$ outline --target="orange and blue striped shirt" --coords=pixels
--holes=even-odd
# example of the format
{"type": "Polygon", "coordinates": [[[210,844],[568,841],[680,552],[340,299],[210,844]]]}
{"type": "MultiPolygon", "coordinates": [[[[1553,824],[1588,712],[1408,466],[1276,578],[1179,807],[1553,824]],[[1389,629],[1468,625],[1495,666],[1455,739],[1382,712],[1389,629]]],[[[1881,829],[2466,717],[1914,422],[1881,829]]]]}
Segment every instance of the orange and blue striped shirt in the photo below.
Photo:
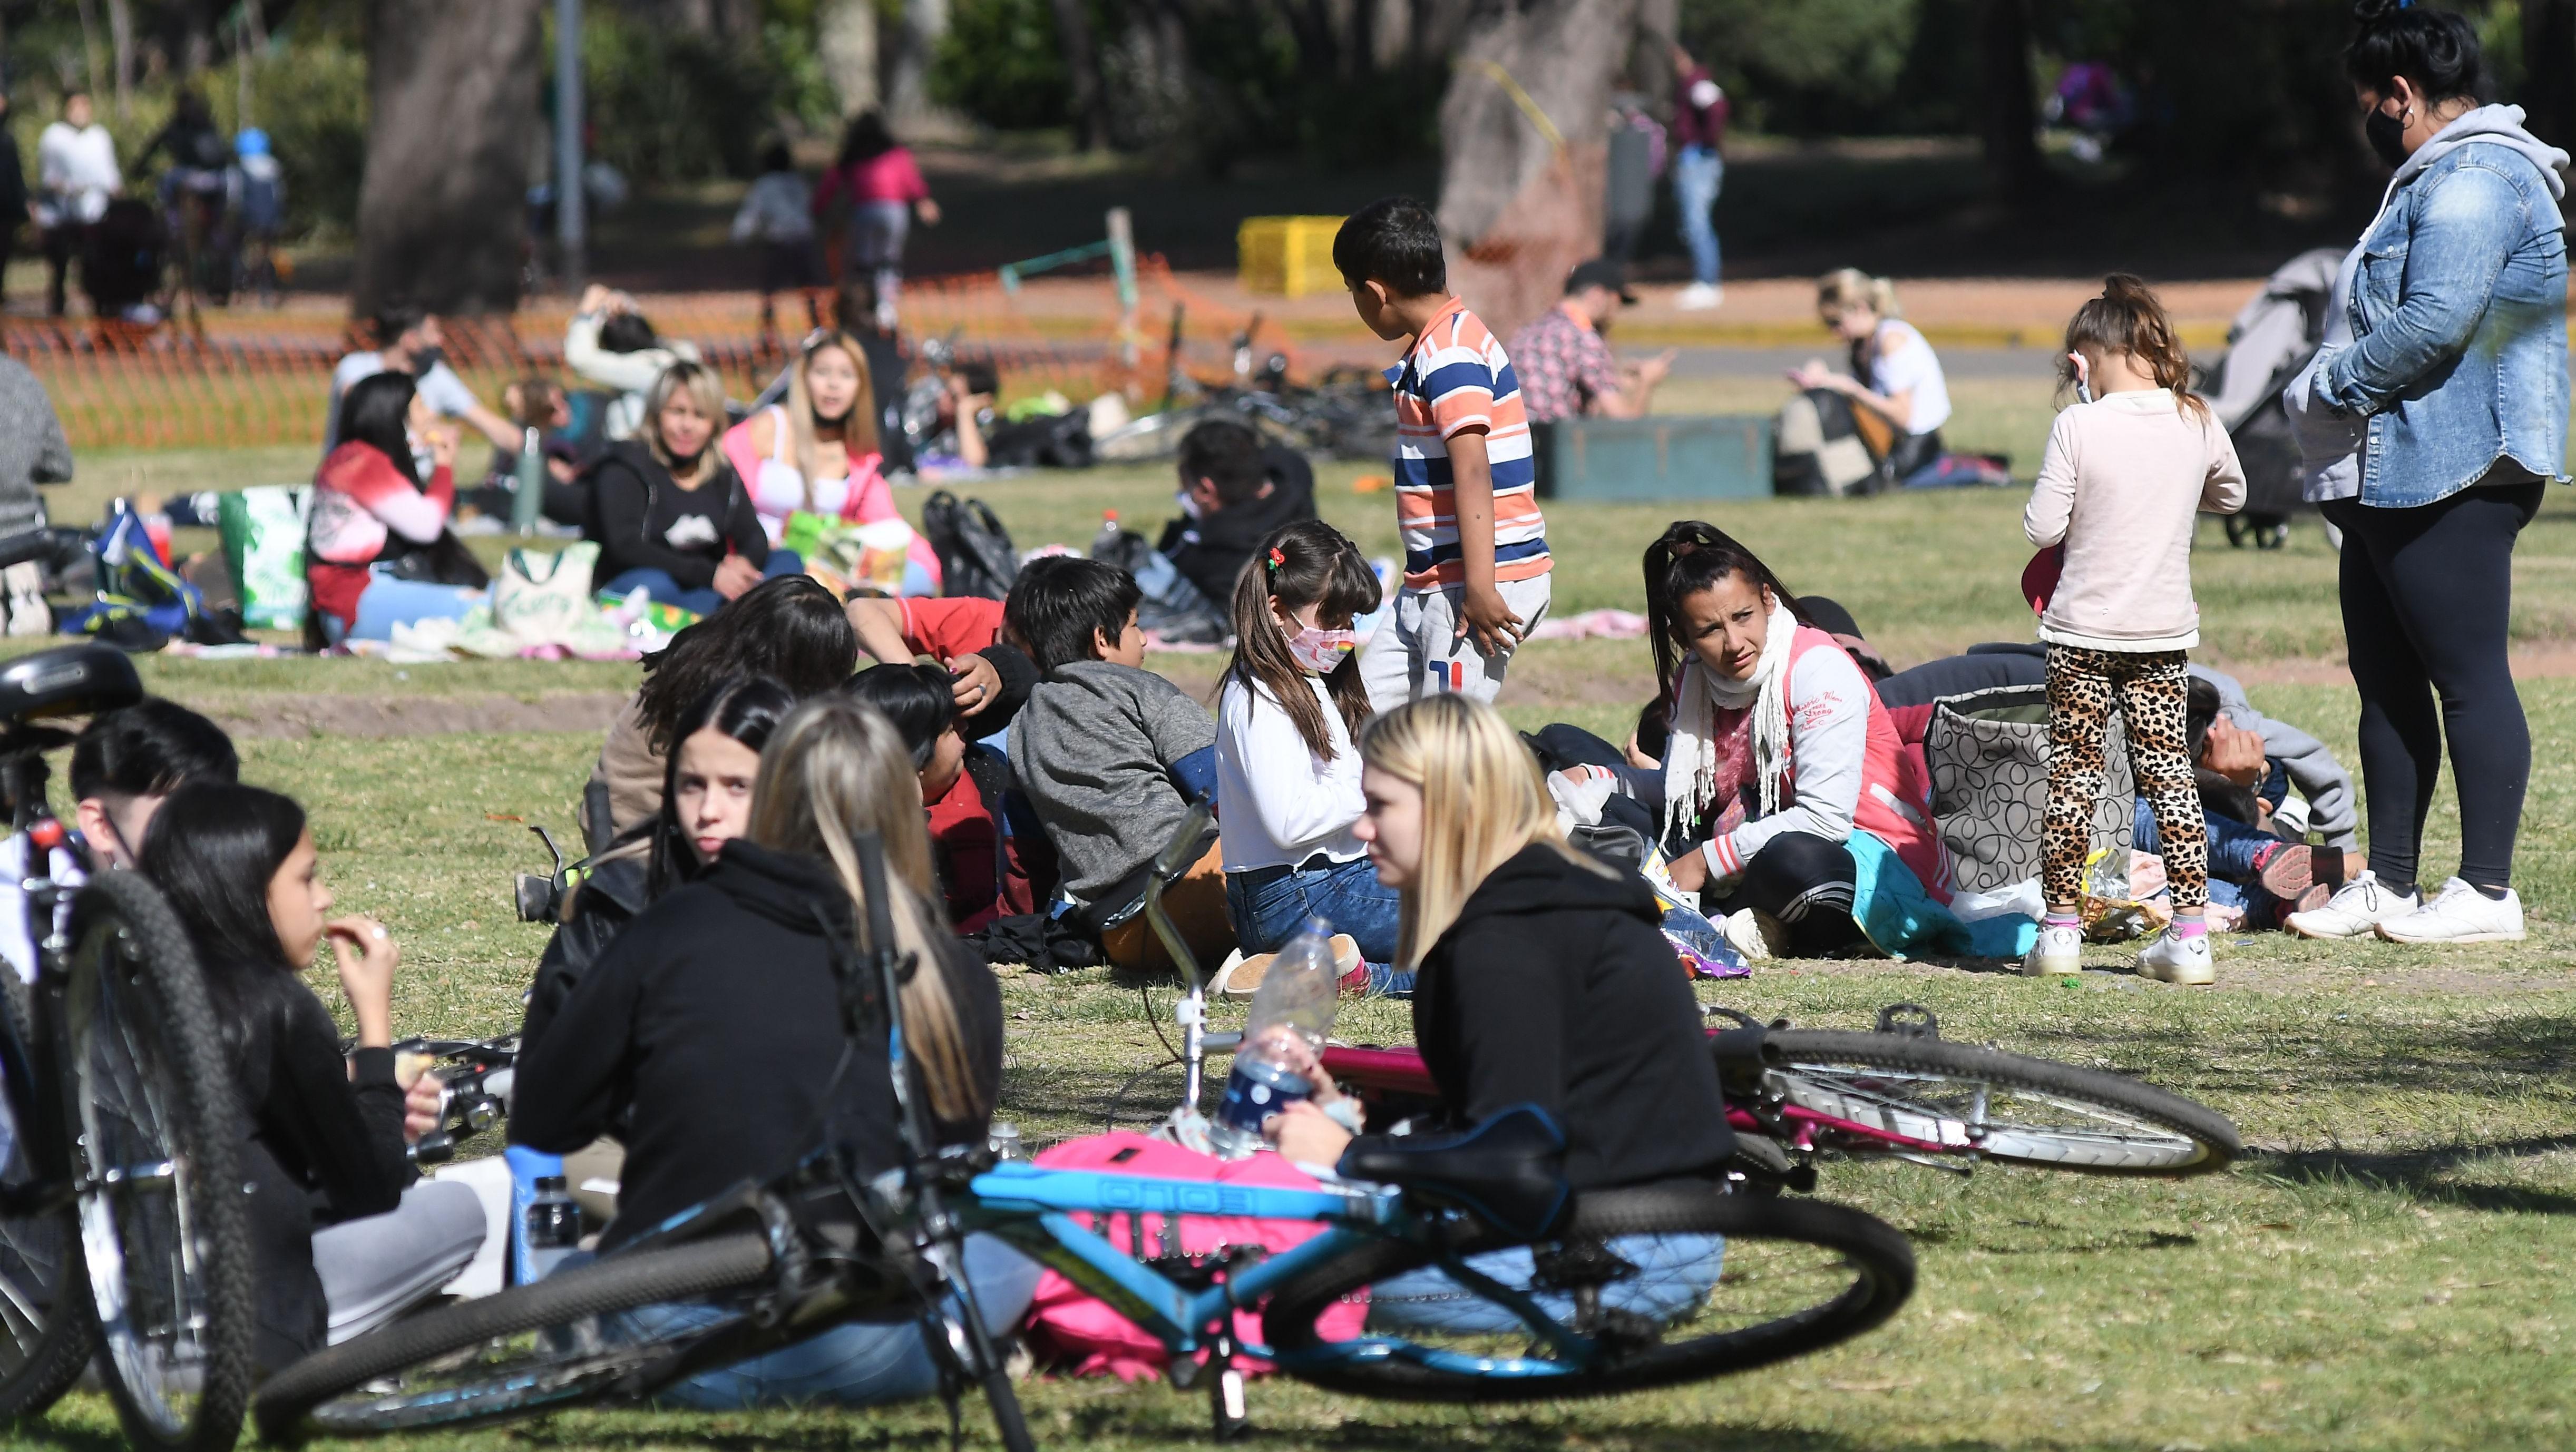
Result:
{"type": "Polygon", "coordinates": [[[1425,327],[1402,363],[1386,371],[1394,392],[1398,437],[1393,463],[1400,531],[1406,554],[1404,586],[1431,589],[1465,582],[1448,439],[1465,429],[1484,429],[1494,497],[1495,581],[1533,580],[1551,569],[1543,519],[1536,501],[1532,444],[1516,378],[1503,346],[1461,300],[1453,298],[1425,327]]]}

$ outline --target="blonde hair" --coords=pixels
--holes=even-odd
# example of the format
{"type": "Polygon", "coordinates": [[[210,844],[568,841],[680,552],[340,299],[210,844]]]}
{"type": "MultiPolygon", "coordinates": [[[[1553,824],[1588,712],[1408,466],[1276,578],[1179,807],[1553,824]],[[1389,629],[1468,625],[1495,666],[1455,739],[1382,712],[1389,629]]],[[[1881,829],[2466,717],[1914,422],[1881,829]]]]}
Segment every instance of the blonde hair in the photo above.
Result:
{"type": "Polygon", "coordinates": [[[686,360],[672,363],[657,376],[646,393],[643,432],[650,453],[683,487],[694,488],[710,480],[723,461],[717,438],[727,421],[722,380],[713,370],[686,360]],[[681,476],[675,459],[661,439],[661,415],[670,401],[684,391],[712,427],[687,477],[681,476]]]}
{"type": "Polygon", "coordinates": [[[1872,276],[1856,268],[1842,268],[1824,275],[1818,282],[1818,306],[1820,311],[1837,315],[1859,308],[1866,308],[1882,319],[1898,318],[1903,314],[1891,280],[1872,276]]]}
{"type": "Polygon", "coordinates": [[[1578,854],[1565,843],[1539,762],[1495,710],[1459,694],[1429,696],[1378,716],[1363,729],[1358,745],[1364,764],[1418,788],[1423,794],[1420,860],[1401,896],[1398,960],[1409,969],[1454,924],[1466,901],[1496,868],[1535,842],[1550,845],[1579,866],[1609,876],[1608,870],[1578,854]]]}
{"type": "Polygon", "coordinates": [[[967,1121],[989,1115],[992,1105],[982,1102],[959,1022],[932,940],[947,930],[929,896],[933,889],[931,854],[917,776],[909,750],[895,727],[878,710],[833,693],[807,700],[782,722],[763,751],[746,837],[762,847],[827,859],[849,896],[855,923],[867,907],[853,840],[857,833],[875,833],[883,842],[897,949],[915,956],[919,968],[901,988],[907,1051],[920,1065],[931,1109],[943,1121],[967,1121]]]}
{"type": "Polygon", "coordinates": [[[851,333],[835,328],[821,330],[809,337],[789,374],[785,412],[791,455],[804,481],[805,507],[812,511],[818,462],[818,446],[808,374],[814,357],[826,348],[838,348],[848,356],[857,375],[858,388],[843,427],[843,447],[853,461],[860,454],[881,452],[871,374],[865,352],[851,333]]]}

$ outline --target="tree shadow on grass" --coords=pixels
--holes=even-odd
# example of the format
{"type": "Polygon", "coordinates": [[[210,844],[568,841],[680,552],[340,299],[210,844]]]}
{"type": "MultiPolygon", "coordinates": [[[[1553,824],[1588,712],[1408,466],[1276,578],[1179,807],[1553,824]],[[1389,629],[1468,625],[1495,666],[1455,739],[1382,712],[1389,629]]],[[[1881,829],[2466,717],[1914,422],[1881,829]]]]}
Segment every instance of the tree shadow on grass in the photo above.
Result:
{"type": "Polygon", "coordinates": [[[2576,1150],[2576,1134],[2436,1146],[2401,1152],[2314,1151],[2277,1155],[2255,1163],[2255,1171],[2291,1184],[2314,1185],[2352,1184],[2432,1204],[2500,1213],[2576,1215],[2576,1195],[2524,1186],[2453,1183],[2442,1177],[2461,1166],[2489,1160],[2522,1158],[2576,1150]]]}

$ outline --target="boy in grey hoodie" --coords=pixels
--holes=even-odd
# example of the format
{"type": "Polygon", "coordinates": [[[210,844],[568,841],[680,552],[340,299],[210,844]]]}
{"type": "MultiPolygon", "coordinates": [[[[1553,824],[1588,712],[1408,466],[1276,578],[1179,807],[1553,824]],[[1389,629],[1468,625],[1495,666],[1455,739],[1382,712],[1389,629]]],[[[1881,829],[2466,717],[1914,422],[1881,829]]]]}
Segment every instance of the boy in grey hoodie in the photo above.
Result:
{"type": "MultiPolygon", "coordinates": [[[[1145,638],[1135,619],[1140,591],[1130,574],[1102,562],[1066,556],[1034,560],[1021,571],[1005,604],[1004,631],[1025,645],[1042,674],[1009,732],[1012,771],[1061,857],[1064,893],[1075,906],[1073,920],[1095,930],[1112,965],[1133,970],[1168,971],[1174,966],[1139,911],[1150,864],[1182,822],[1191,801],[1213,792],[1215,728],[1205,709],[1163,678],[1141,668],[1145,638]]],[[[1235,944],[1227,913],[1221,855],[1212,839],[1203,856],[1163,896],[1164,907],[1203,966],[1222,960],[1235,944]]]]}

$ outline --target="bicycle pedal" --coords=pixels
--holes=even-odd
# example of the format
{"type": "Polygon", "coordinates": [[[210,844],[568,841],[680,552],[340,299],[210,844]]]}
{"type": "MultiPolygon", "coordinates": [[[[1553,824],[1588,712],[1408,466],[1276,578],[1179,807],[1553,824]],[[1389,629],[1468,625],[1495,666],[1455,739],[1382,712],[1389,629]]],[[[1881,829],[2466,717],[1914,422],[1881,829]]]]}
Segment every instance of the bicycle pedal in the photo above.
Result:
{"type": "Polygon", "coordinates": [[[1940,1039],[1938,1018],[1928,1007],[1908,1002],[1885,1006],[1878,1012],[1875,1032],[1910,1037],[1940,1039]]]}

